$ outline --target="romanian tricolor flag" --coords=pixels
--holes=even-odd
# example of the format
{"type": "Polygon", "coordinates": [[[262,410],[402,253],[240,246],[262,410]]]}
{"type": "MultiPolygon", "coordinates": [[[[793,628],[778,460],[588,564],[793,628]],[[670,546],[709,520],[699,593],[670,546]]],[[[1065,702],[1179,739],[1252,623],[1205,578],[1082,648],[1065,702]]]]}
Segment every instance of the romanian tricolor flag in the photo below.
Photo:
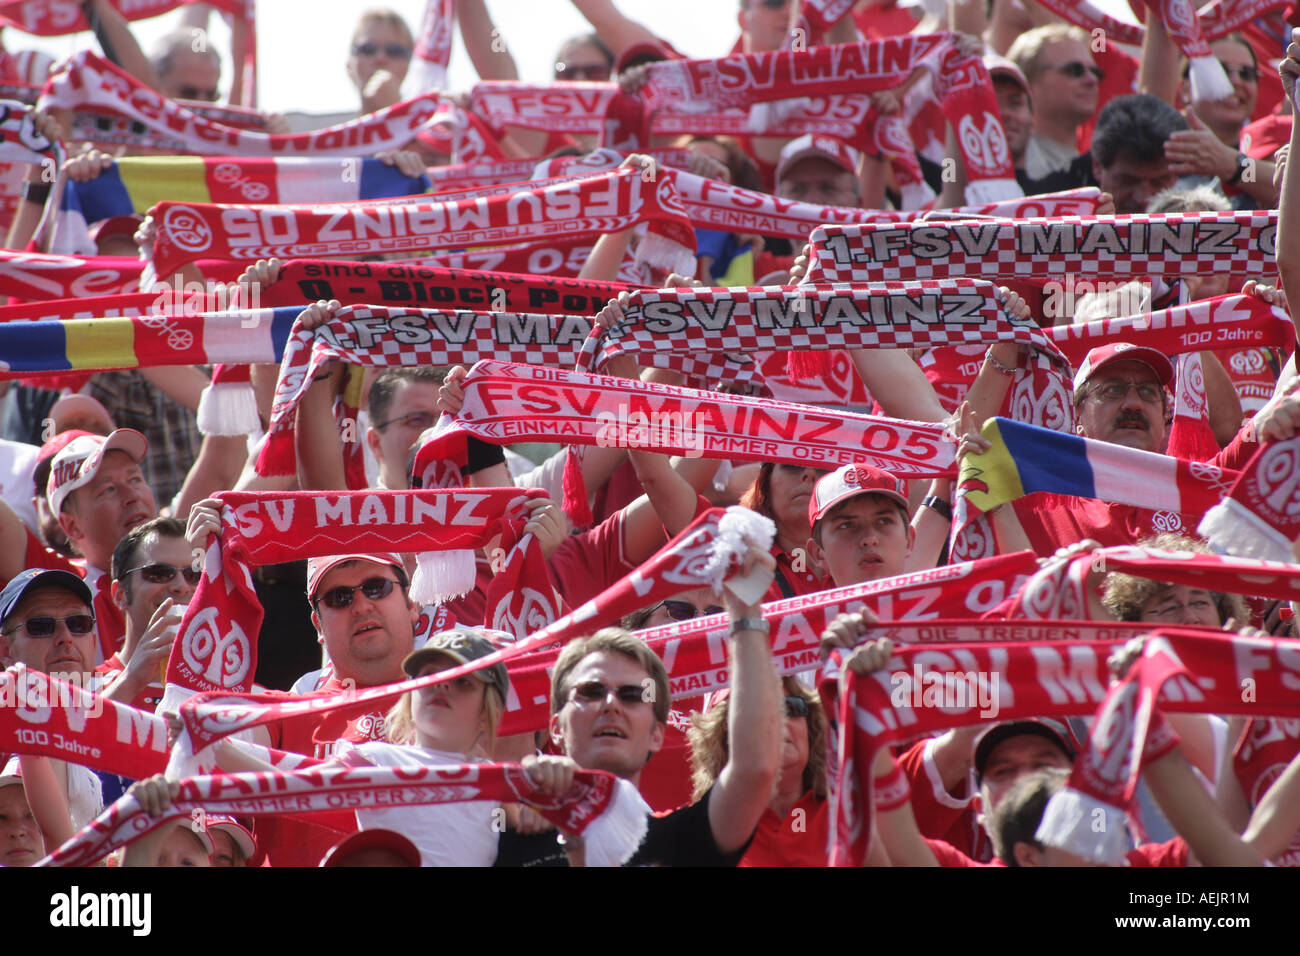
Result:
{"type": "Polygon", "coordinates": [[[995,417],[986,422],[980,433],[994,446],[985,454],[965,456],[960,469],[958,489],[972,507],[985,512],[1030,493],[1045,492],[1091,498],[1143,508],[1200,514],[1218,502],[1238,474],[1200,461],[1190,461],[995,417]]]}

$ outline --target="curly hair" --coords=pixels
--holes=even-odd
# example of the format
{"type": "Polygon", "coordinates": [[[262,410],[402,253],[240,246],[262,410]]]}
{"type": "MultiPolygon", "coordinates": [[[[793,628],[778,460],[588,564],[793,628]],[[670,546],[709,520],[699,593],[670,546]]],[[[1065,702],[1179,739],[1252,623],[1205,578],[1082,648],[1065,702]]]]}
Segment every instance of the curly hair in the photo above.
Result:
{"type": "MultiPolygon", "coordinates": [[[[1172,586],[1169,583],[1112,571],[1106,578],[1102,604],[1120,621],[1140,621],[1144,607],[1154,598],[1172,586]]],[[[1210,554],[1210,549],[1202,540],[1167,532],[1138,541],[1138,546],[1202,554],[1210,554]]],[[[1231,618],[1243,623],[1250,619],[1244,599],[1238,594],[1211,591],[1211,595],[1219,615],[1221,625],[1231,618]]]]}
{"type": "MultiPolygon", "coordinates": [[[[691,727],[686,731],[690,745],[693,787],[692,802],[699,800],[716,781],[728,759],[727,732],[728,696],[703,713],[691,712],[691,727]]],[[[802,696],[808,703],[808,755],[803,774],[803,791],[811,791],[824,798],[828,793],[827,762],[828,721],[818,694],[804,686],[797,678],[790,676],[782,679],[783,694],[787,696],[802,696]]]]}

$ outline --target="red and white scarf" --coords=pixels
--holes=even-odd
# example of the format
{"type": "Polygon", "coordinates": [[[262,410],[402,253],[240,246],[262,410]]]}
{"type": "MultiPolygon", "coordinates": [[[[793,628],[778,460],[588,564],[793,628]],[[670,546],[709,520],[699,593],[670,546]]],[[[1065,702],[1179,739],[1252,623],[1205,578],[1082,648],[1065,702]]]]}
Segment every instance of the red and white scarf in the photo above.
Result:
{"type": "Polygon", "coordinates": [[[182,778],[170,811],[162,817],[151,817],[133,794],[128,793],[37,865],[46,866],[86,866],[164,824],[197,811],[231,815],[337,812],[339,807],[355,808],[413,806],[480,801],[527,804],[566,833],[583,835],[587,865],[617,866],[633,854],[644,837],[649,809],[631,783],[604,771],[575,771],[573,787],[559,798],[544,795],[520,765],[475,763],[424,767],[321,767],[292,772],[260,772],[182,778]]]}
{"type": "Polygon", "coordinates": [[[137,259],[126,257],[85,257],[50,255],[0,249],[0,294],[21,300],[64,299],[137,292],[140,288],[140,280],[143,264],[137,259]]]}
{"type": "MultiPolygon", "coordinates": [[[[37,4],[26,0],[5,0],[0,6],[0,21],[28,33],[46,37],[62,36],[89,30],[89,25],[82,11],[83,4],[70,0],[46,0],[37,4]]],[[[196,0],[114,0],[113,5],[126,20],[130,21],[155,17],[191,3],[196,0]]],[[[244,0],[204,0],[211,6],[225,13],[241,14],[244,0]]]]}
{"type": "Polygon", "coordinates": [[[827,225],[811,233],[812,253],[806,282],[872,282],[940,278],[957,275],[998,279],[1010,276],[1051,278],[1078,275],[1128,279],[1149,276],[1207,275],[1261,276],[1275,274],[1276,211],[1212,212],[1081,217],[1061,221],[1046,219],[951,222],[917,222],[894,225],[827,225]]]}
{"type": "MultiPolygon", "coordinates": [[[[1288,440],[1263,444],[1252,457],[1225,498],[1206,513],[1197,531],[1216,549],[1230,554],[1279,562],[1296,562],[1295,542],[1300,539],[1300,435],[1288,440]]],[[[1300,598],[1297,592],[1291,599],[1300,598]]]]}
{"type": "Polygon", "coordinates": [[[325,206],[230,206],[161,202],[149,211],[159,230],[151,258],[157,275],[169,275],[183,264],[210,254],[232,259],[413,251],[469,245],[496,245],[555,236],[609,233],[647,222],[650,228],[637,249],[639,258],[661,269],[693,274],[694,233],[670,180],[662,176],[657,183],[644,179],[640,170],[626,169],[542,188],[522,188],[507,195],[440,201],[418,200],[349,203],[325,206]]]}
{"type": "Polygon", "coordinates": [[[152,90],[115,65],[85,50],[71,57],[48,81],[40,101],[41,109],[93,109],[128,118],[184,144],[187,152],[204,155],[287,156],[364,156],[405,146],[430,122],[438,101],[437,94],[416,97],[352,121],[312,132],[273,135],[234,128],[207,119],[152,90]]]}
{"type": "Polygon", "coordinates": [[[908,478],[952,474],[954,447],[940,425],[904,421],[776,401],[512,363],[484,361],[475,365],[461,384],[465,398],[463,408],[451,417],[458,427],[483,440],[499,444],[539,441],[591,446],[640,448],[659,453],[740,461],[774,461],[831,469],[857,460],[908,478]]]}
{"type": "Polygon", "coordinates": [[[417,89],[422,93],[447,88],[447,70],[455,27],[456,8],[454,0],[427,0],[421,25],[412,60],[413,76],[417,89]]]}
{"type": "Polygon", "coordinates": [[[63,152],[59,143],[38,132],[33,121],[34,108],[19,102],[0,100],[0,162],[38,164],[47,161],[53,164],[53,168],[61,167],[63,152]]]}

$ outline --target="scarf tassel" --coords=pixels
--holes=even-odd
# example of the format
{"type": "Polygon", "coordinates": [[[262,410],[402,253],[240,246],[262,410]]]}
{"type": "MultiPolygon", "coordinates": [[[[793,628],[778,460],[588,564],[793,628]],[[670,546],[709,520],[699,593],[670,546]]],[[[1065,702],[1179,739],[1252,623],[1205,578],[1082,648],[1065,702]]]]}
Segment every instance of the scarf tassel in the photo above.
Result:
{"type": "Polygon", "coordinates": [[[1290,541],[1251,510],[1232,498],[1227,498],[1207,511],[1198,527],[1198,532],[1210,545],[1214,552],[1239,557],[1292,563],[1295,559],[1290,541]]]}
{"type": "Polygon", "coordinates": [[[1232,85],[1219,61],[1212,56],[1199,56],[1189,59],[1191,94],[1194,102],[1216,101],[1232,96],[1234,92],[1232,85]]]}
{"type": "Polygon", "coordinates": [[[196,420],[200,432],[205,435],[228,436],[243,436],[261,431],[261,423],[252,386],[247,382],[214,382],[203,389],[197,409],[196,420]]]}
{"type": "Polygon", "coordinates": [[[562,508],[574,529],[586,528],[591,525],[594,519],[589,505],[586,487],[581,468],[581,454],[575,446],[570,446],[567,452],[562,477],[562,508]]]}
{"type": "Polygon", "coordinates": [[[411,581],[410,596],[417,604],[438,604],[464,595],[475,588],[476,580],[476,564],[474,551],[465,549],[423,552],[417,553],[417,567],[411,581]]]}
{"type": "Polygon", "coordinates": [[[799,350],[787,352],[787,375],[792,382],[823,381],[830,378],[833,370],[834,352],[826,350],[799,350]]]}
{"type": "Polygon", "coordinates": [[[634,786],[628,780],[618,779],[610,803],[606,810],[589,825],[583,834],[586,865],[600,867],[621,865],[633,854],[643,841],[648,828],[647,819],[652,811],[634,786]]]}

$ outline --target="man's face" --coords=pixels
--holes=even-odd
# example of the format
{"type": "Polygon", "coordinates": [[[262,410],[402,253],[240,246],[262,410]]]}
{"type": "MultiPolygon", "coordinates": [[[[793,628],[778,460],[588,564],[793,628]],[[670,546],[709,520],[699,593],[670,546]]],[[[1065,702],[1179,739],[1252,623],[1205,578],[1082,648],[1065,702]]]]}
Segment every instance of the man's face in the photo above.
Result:
{"type": "Polygon", "coordinates": [[[361,686],[374,686],[403,679],[401,662],[413,649],[414,629],[418,616],[418,609],[399,586],[397,573],[392,566],[365,561],[349,561],[330,570],[320,582],[314,596],[313,624],[324,638],[325,647],[340,679],[352,678],[361,686]],[[355,587],[372,578],[384,578],[395,582],[388,596],[373,601],[360,590],[353,590],[351,604],[343,608],[330,608],[322,599],[331,590],[342,587],[355,587]]]}
{"type": "Polygon", "coordinates": [[[410,62],[412,51],[407,37],[391,23],[369,21],[354,35],[352,52],[347,63],[348,72],[358,90],[363,90],[373,74],[382,69],[387,71],[394,76],[399,86],[405,78],[410,62]]]}
{"type": "Polygon", "coordinates": [[[1077,431],[1086,437],[1118,444],[1145,451],[1158,452],[1163,448],[1165,435],[1164,392],[1154,371],[1144,363],[1132,361],[1110,363],[1087,380],[1083,387],[1086,394],[1078,410],[1077,431]],[[1143,399],[1138,387],[1147,392],[1153,391],[1154,400],[1143,399]],[[1109,389],[1118,393],[1122,388],[1123,396],[1108,398],[1106,393],[1109,389]]]}
{"type": "Polygon", "coordinates": [[[859,200],[858,181],[855,175],[827,159],[817,156],[810,156],[795,163],[785,171],[777,185],[777,197],[823,205],[857,207],[859,200]]]}
{"type": "Polygon", "coordinates": [[[410,452],[422,432],[436,422],[439,414],[437,408],[438,386],[425,382],[406,382],[398,386],[383,421],[373,423],[367,431],[367,440],[380,465],[381,476],[387,488],[397,490],[409,488],[406,469],[410,452]],[[375,425],[384,425],[381,431],[375,425]]]}
{"type": "Polygon", "coordinates": [[[1046,44],[1038,57],[1037,75],[1031,82],[1034,113],[1041,128],[1049,118],[1067,118],[1077,124],[1091,117],[1096,110],[1099,92],[1099,81],[1091,70],[1096,66],[1086,44],[1068,39],[1046,44]]]}
{"type": "Polygon", "coordinates": [[[1110,166],[1103,167],[1093,158],[1093,171],[1101,190],[1113,194],[1117,214],[1129,214],[1144,213],[1152,198],[1162,191],[1174,187],[1178,179],[1177,174],[1170,171],[1167,160],[1163,157],[1153,162],[1143,162],[1133,159],[1121,151],[1114,159],[1110,166]]]}
{"type": "Polygon", "coordinates": [[[1012,80],[996,76],[993,82],[1001,119],[1013,160],[1017,166],[1022,162],[1029,138],[1033,131],[1033,117],[1028,95],[1018,83],[1012,80]]]}
{"type": "Polygon", "coordinates": [[[981,809],[986,816],[992,812],[1015,781],[1026,774],[1045,769],[1071,769],[1072,765],[1066,753],[1055,743],[1043,736],[1031,733],[1009,737],[996,745],[986,759],[980,785],[981,809]]]}
{"type": "Polygon", "coordinates": [[[4,634],[0,638],[0,650],[4,654],[6,666],[20,662],[32,669],[51,674],[83,674],[90,671],[95,661],[96,635],[94,629],[82,635],[72,634],[65,619],[71,615],[92,615],[92,610],[78,597],[64,588],[52,586],[40,588],[25,595],[3,623],[4,634]],[[29,631],[29,622],[37,618],[53,618],[57,621],[53,635],[48,637],[32,637],[29,631]]]}
{"type": "Polygon", "coordinates": [[[745,52],[766,52],[778,50],[784,41],[790,18],[789,1],[746,0],[744,7],[739,13],[738,19],[742,32],[742,40],[745,52]]]}
{"type": "Polygon", "coordinates": [[[551,719],[552,738],[563,745],[564,751],[584,769],[603,770],[634,780],[652,754],[662,748],[665,726],[655,717],[652,695],[644,692],[633,702],[619,700],[619,688],[629,687],[654,689],[649,674],[632,658],[615,652],[601,651],[586,656],[570,673],[567,680],[568,696],[562,707],[551,719]],[[602,683],[607,691],[602,701],[586,700],[574,691],[583,684],[592,687],[602,683]]]}
{"type": "Polygon", "coordinates": [[[1141,620],[1147,623],[1199,625],[1218,627],[1223,623],[1212,593],[1204,589],[1192,588],[1182,585],[1170,585],[1151,597],[1144,605],[1141,612],[1141,620]]]}
{"type": "Polygon", "coordinates": [[[1233,88],[1232,95],[1222,100],[1197,102],[1193,107],[1198,117],[1210,128],[1225,127],[1236,129],[1250,121],[1255,109],[1258,95],[1258,79],[1255,61],[1249,48],[1239,41],[1225,38],[1211,44],[1211,51],[1224,67],[1233,88]]]}
{"type": "Polygon", "coordinates": [[[68,495],[59,521],[68,537],[96,567],[108,568],[104,555],[109,555],[123,536],[134,527],[157,516],[158,510],[155,497],[139,466],[127,453],[114,449],[106,454],[94,479],[68,495]]]}
{"type": "Polygon", "coordinates": [[[169,98],[215,102],[219,99],[220,63],[215,57],[188,49],[181,49],[171,57],[169,70],[159,81],[162,93],[169,98]]]}
{"type": "Polygon", "coordinates": [[[0,788],[0,866],[15,867],[30,866],[45,855],[43,835],[33,816],[22,783],[11,783],[0,788]]]}
{"type": "Polygon", "coordinates": [[[913,543],[913,535],[896,501],[884,495],[864,493],[837,503],[819,522],[819,539],[809,539],[809,554],[815,564],[827,572],[838,588],[902,574],[913,543]]]}
{"type": "Polygon", "coordinates": [[[137,550],[125,581],[115,582],[113,590],[114,599],[126,614],[128,626],[136,636],[143,635],[152,616],[166,599],[171,598],[176,604],[187,604],[197,586],[189,584],[181,571],[176,571],[167,581],[153,582],[149,577],[160,577],[166,572],[165,568],[152,569],[156,565],[168,565],[178,569],[189,570],[193,560],[191,550],[185,539],[153,533],[146,536],[137,550]]]}

